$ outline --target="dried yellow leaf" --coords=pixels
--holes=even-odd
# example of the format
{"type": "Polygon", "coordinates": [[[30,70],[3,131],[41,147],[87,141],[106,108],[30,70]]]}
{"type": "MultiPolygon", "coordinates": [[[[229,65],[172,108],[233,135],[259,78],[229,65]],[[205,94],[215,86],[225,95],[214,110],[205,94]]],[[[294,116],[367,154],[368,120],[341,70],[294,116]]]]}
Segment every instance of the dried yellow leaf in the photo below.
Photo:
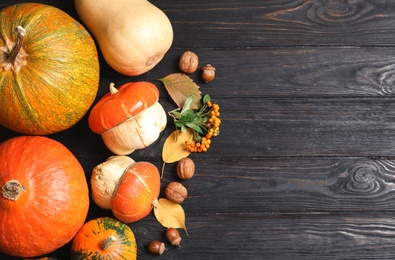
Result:
{"type": "Polygon", "coordinates": [[[153,203],[154,205],[154,214],[159,223],[163,226],[167,228],[181,228],[185,230],[186,232],[185,218],[185,214],[183,209],[181,205],[177,203],[175,203],[165,198],[159,198],[161,199],[157,200],[153,203]]]}
{"type": "Polygon", "coordinates": [[[192,130],[189,129],[185,132],[181,132],[180,130],[176,130],[171,133],[167,138],[163,146],[162,155],[162,160],[166,163],[171,163],[176,162],[188,156],[191,153],[186,149],[185,142],[188,141],[190,142],[193,141],[193,134],[192,130]]]}

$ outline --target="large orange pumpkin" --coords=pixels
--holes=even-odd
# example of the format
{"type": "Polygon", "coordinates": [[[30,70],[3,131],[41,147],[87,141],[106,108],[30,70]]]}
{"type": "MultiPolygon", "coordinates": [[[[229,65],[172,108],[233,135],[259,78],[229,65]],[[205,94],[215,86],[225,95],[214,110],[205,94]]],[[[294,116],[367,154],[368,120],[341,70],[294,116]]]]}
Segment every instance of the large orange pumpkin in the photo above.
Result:
{"type": "Polygon", "coordinates": [[[13,256],[22,257],[36,257],[53,251],[63,246],[71,240],[85,221],[89,206],[89,197],[87,181],[82,167],[78,161],[66,147],[57,141],[41,136],[19,136],[7,140],[0,144],[0,186],[2,190],[0,197],[0,251],[13,256]]]}
{"type": "Polygon", "coordinates": [[[36,3],[26,3],[13,5],[3,9],[0,14],[0,124],[10,129],[24,134],[35,135],[42,135],[54,133],[67,129],[76,124],[86,113],[94,101],[97,93],[99,82],[99,64],[96,46],[91,36],[82,25],[66,13],[55,7],[36,3]]]}

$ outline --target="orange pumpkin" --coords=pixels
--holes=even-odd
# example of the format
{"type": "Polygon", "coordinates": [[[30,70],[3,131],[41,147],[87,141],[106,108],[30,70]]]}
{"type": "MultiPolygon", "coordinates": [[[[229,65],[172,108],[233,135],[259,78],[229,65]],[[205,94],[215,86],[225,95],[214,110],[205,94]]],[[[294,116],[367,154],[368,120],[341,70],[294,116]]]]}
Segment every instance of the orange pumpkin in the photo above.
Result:
{"type": "Polygon", "coordinates": [[[137,246],[134,234],[130,227],[123,223],[113,218],[107,217],[103,217],[91,220],[84,224],[73,239],[71,251],[71,259],[82,259],[86,260],[105,259],[120,259],[135,260],[137,257],[137,246]]]}
{"type": "Polygon", "coordinates": [[[160,174],[157,168],[152,164],[148,162],[135,162],[124,174],[112,201],[112,211],[115,217],[120,220],[127,223],[135,222],[147,216],[151,211],[153,207],[153,202],[158,198],[160,191],[160,174]]]}
{"type": "Polygon", "coordinates": [[[13,256],[22,257],[34,257],[49,253],[61,247],[70,241],[83,224],[86,218],[89,206],[89,198],[88,187],[82,166],[70,151],[63,145],[57,141],[41,136],[19,136],[7,140],[0,144],[0,186],[2,190],[0,197],[0,251],[13,256]]]}
{"type": "Polygon", "coordinates": [[[118,155],[126,155],[131,153],[137,149],[143,149],[150,145],[158,139],[160,134],[165,128],[167,121],[167,116],[165,110],[159,102],[159,91],[155,85],[149,82],[139,81],[141,82],[129,82],[116,89],[111,83],[110,88],[110,92],[103,96],[92,109],[89,116],[89,125],[92,131],[101,135],[104,142],[108,149],[118,155]]]}
{"type": "Polygon", "coordinates": [[[128,156],[112,156],[102,163],[93,168],[91,177],[92,197],[96,204],[100,207],[106,209],[111,209],[114,215],[117,219],[127,223],[135,222],[145,217],[151,212],[154,201],[158,198],[160,191],[160,174],[156,166],[148,162],[136,162],[128,156]]]}
{"type": "Polygon", "coordinates": [[[98,90],[99,82],[99,64],[96,46],[91,36],[82,25],[66,13],[55,7],[36,3],[24,3],[10,6],[2,10],[0,16],[0,124],[10,129],[24,134],[35,135],[42,135],[55,133],[69,128],[77,123],[86,113],[94,101],[98,90]]]}

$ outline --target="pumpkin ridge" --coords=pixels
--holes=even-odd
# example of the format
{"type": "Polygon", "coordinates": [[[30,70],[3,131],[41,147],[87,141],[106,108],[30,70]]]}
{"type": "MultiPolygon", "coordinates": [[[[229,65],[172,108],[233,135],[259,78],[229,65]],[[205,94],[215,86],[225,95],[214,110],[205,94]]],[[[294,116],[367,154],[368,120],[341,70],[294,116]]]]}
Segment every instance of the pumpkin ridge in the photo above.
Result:
{"type": "Polygon", "coordinates": [[[129,170],[129,172],[136,176],[136,177],[144,186],[146,190],[147,191],[148,191],[151,196],[152,194],[152,192],[150,188],[145,181],[144,178],[141,177],[137,171],[133,170],[129,170]]]}
{"type": "Polygon", "coordinates": [[[12,92],[15,93],[16,100],[20,106],[25,106],[29,109],[23,109],[25,110],[21,111],[22,114],[25,119],[23,123],[25,125],[34,125],[40,122],[39,121],[39,120],[36,113],[33,111],[35,111],[32,107],[28,101],[26,96],[22,94],[22,89],[24,89],[25,88],[20,77],[19,78],[19,74],[15,74],[15,79],[16,83],[13,85],[19,87],[12,87],[12,92]]]}

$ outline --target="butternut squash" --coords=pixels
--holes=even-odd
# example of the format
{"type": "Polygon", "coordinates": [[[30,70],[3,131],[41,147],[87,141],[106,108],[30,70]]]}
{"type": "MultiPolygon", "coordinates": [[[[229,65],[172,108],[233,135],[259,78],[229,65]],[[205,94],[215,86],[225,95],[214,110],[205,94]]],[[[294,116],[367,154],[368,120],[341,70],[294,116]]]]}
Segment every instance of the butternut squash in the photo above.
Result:
{"type": "Polygon", "coordinates": [[[96,40],[106,62],[115,70],[122,74],[130,76],[138,76],[150,70],[158,64],[162,59],[171,46],[173,39],[173,29],[170,21],[164,12],[146,0],[114,0],[110,2],[106,0],[75,0],[75,5],[77,12],[85,26],[91,33],[96,40]]]}

